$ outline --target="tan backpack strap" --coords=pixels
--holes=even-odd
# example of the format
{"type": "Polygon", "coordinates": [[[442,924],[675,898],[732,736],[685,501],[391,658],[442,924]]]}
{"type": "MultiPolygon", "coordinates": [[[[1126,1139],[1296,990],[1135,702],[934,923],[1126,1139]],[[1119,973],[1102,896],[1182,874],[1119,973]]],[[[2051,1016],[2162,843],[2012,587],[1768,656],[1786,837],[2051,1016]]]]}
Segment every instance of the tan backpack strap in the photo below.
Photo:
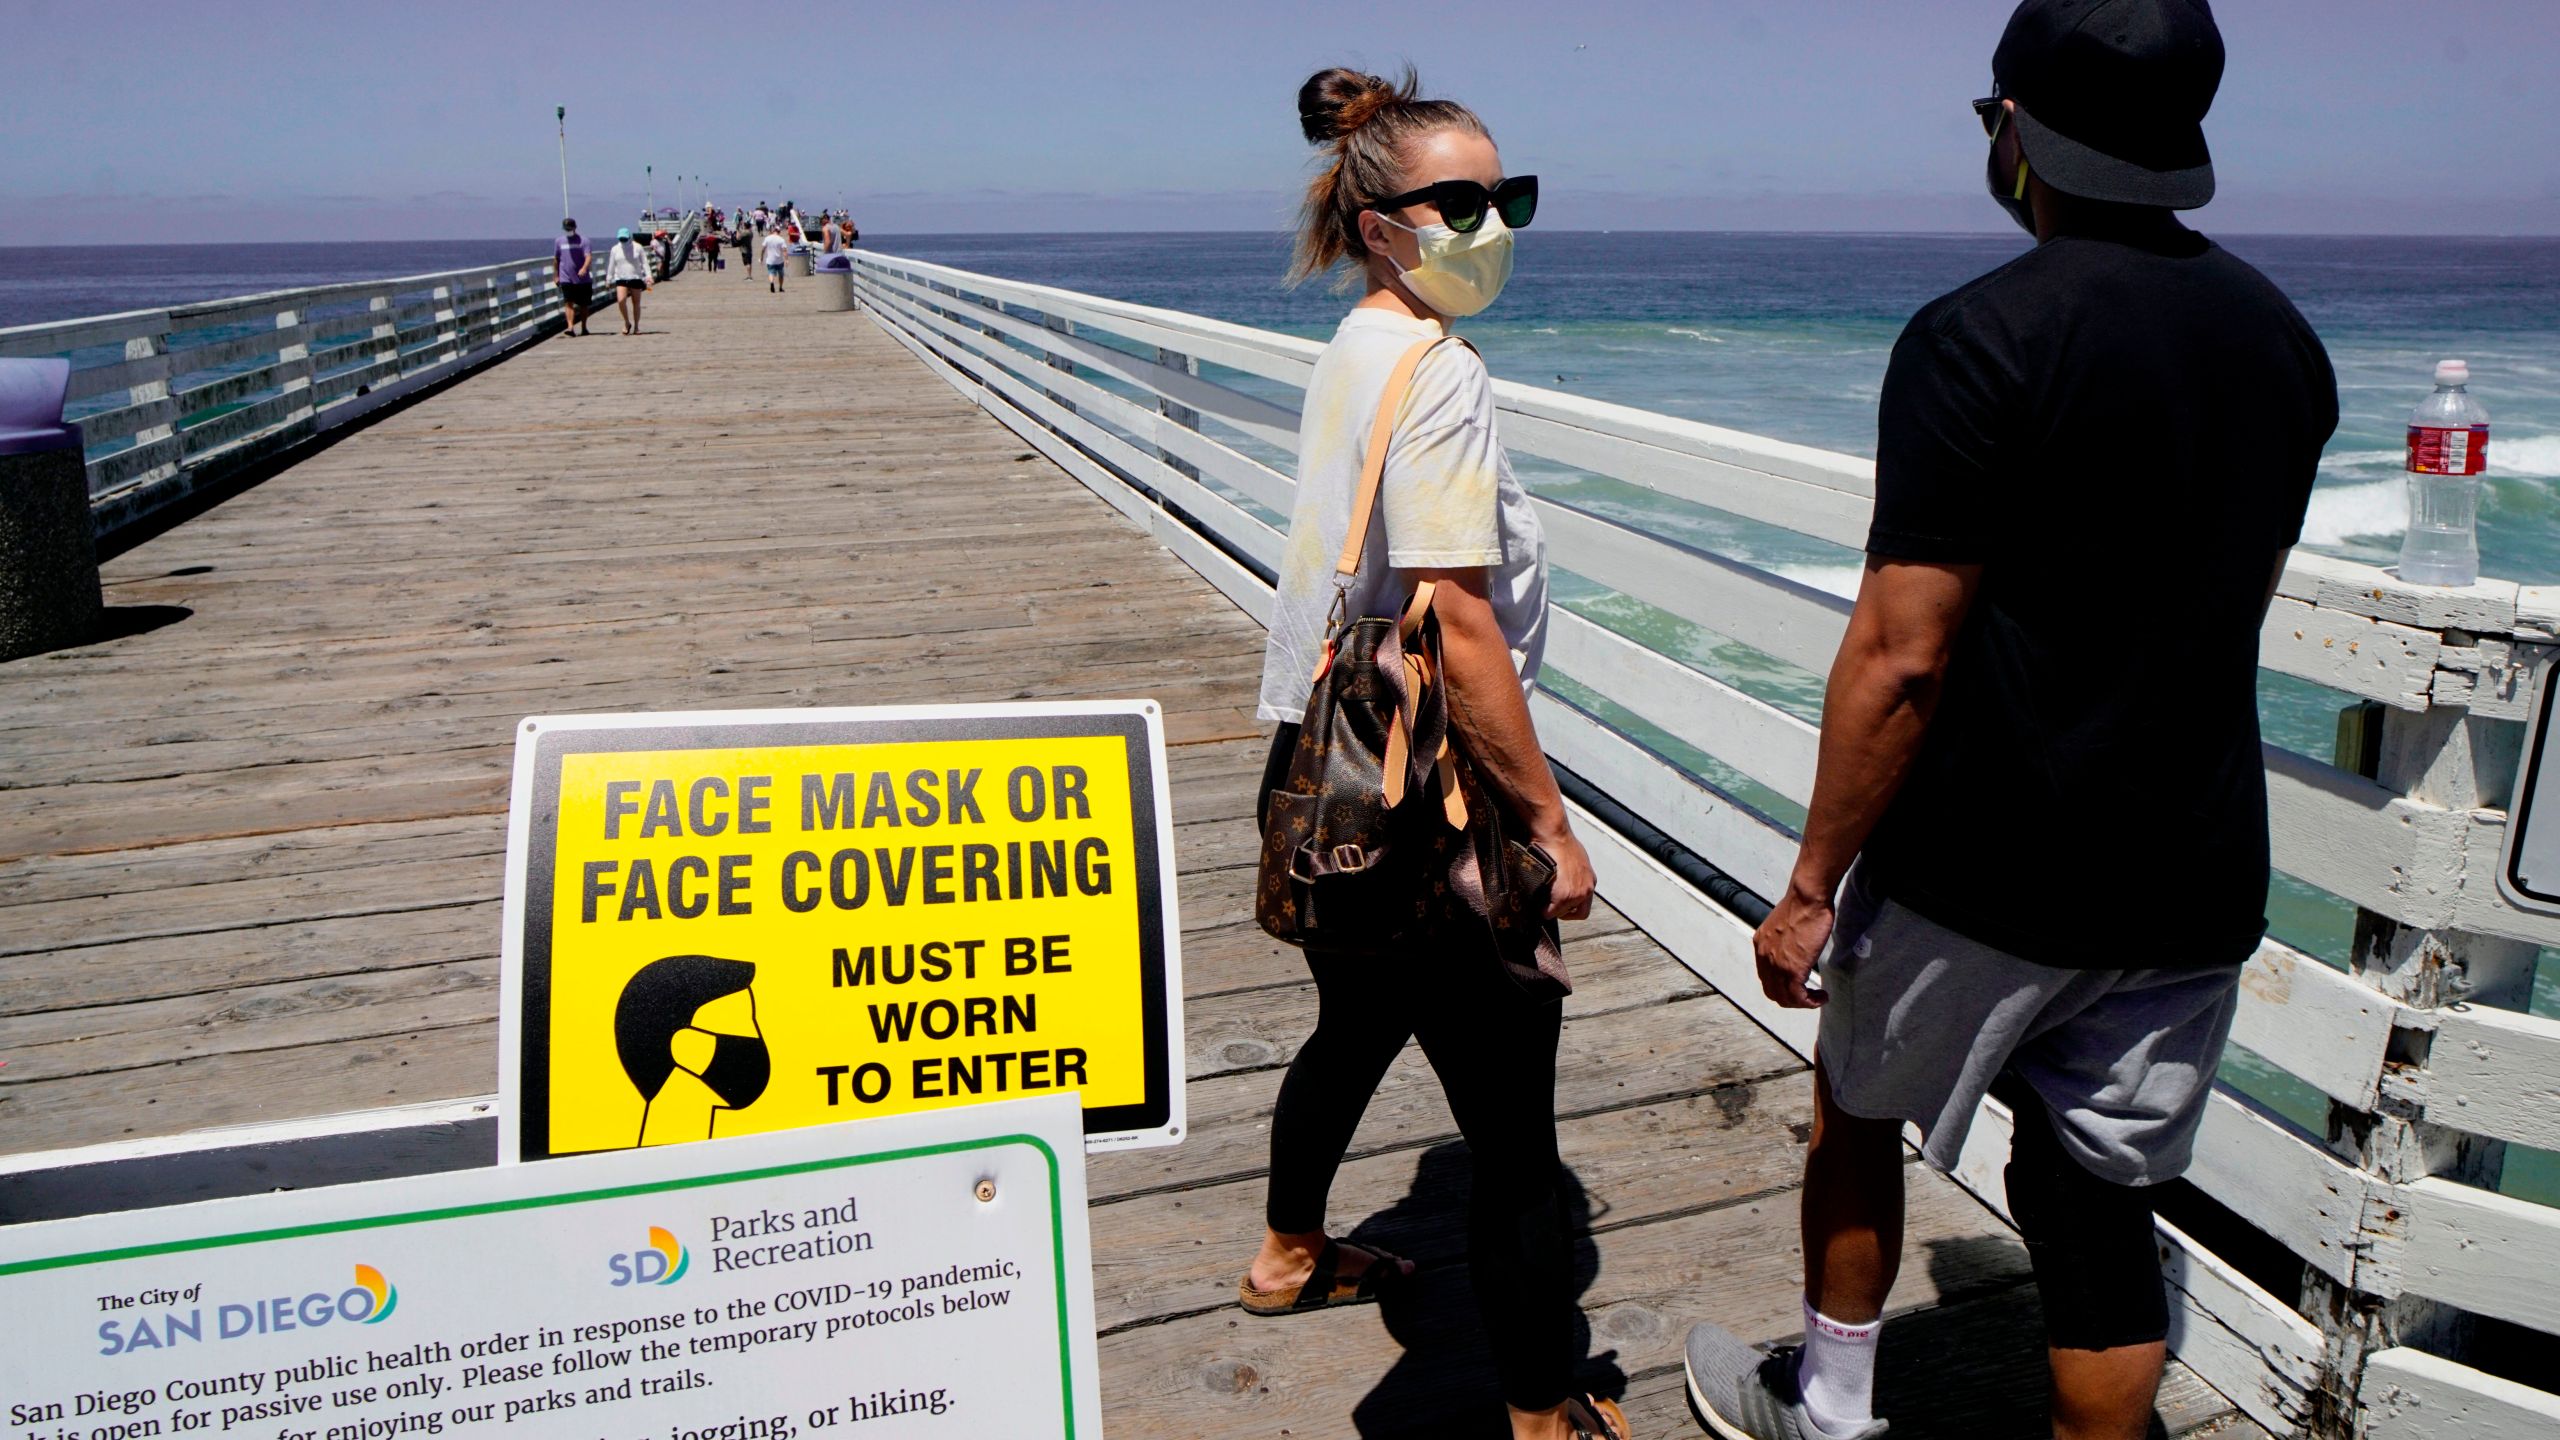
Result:
{"type": "Polygon", "coordinates": [[[1414,376],[1427,353],[1444,342],[1469,343],[1460,337],[1445,335],[1417,342],[1401,357],[1389,375],[1369,437],[1361,480],[1354,498],[1349,530],[1337,566],[1337,575],[1348,578],[1358,573],[1368,530],[1400,408],[1414,376]]]}
{"type": "Polygon", "coordinates": [[[1402,615],[1399,627],[1400,637],[1409,644],[1419,630],[1423,620],[1431,608],[1436,592],[1437,581],[1425,581],[1417,586],[1402,615]]]}
{"type": "Polygon", "coordinates": [[[1435,763],[1443,794],[1444,812],[1447,822],[1453,830],[1464,831],[1468,821],[1468,809],[1456,772],[1456,753],[1454,748],[1445,738],[1435,763]]]}

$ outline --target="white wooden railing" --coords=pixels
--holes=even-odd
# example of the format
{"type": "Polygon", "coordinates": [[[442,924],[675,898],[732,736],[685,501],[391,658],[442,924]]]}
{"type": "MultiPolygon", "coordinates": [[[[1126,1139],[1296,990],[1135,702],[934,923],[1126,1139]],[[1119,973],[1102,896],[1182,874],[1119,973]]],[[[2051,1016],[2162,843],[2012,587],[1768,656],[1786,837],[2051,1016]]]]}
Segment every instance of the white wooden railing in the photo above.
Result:
{"type": "MultiPolygon", "coordinates": [[[[549,256],[456,271],[309,287],[75,320],[0,329],[0,357],[63,356],[72,359],[68,413],[82,428],[94,521],[103,536],[204,486],[330,431],[407,394],[465,371],[556,328],[560,307],[549,256]]],[[[698,233],[699,215],[686,217],[683,234],[698,233]]]]}
{"type": "MultiPolygon", "coordinates": [[[[2190,1180],[2299,1267],[2223,1257],[2162,1221],[2163,1267],[2179,1305],[2173,1344],[2184,1361],[2275,1432],[2328,1436],[2560,1435],[2560,1397],[2468,1367],[2480,1318],[2560,1335],[2560,1211],[2495,1191],[2507,1143],[2560,1149],[2560,1023],[2524,1013],[2539,946],[2560,943],[2560,922],[2506,905],[2492,882],[2532,676],[2560,640],[2560,590],[2487,580],[2461,591],[2410,586],[2367,566],[2296,552],[2262,636],[2262,664],[2354,699],[2355,762],[2344,769],[2269,746],[2266,755],[2277,867],[2358,907],[2357,959],[2344,971],[2270,938],[2247,968],[2235,1040],[2327,1097],[2325,1134],[2304,1129],[2225,1085],[2215,1093],[2190,1180]]],[[[1298,407],[1319,343],[1214,320],[861,251],[854,258],[858,296],[887,333],[1265,621],[1291,499],[1298,407]]],[[[1504,442],[1520,452],[1846,547],[1862,546],[1874,487],[1869,461],[1498,380],[1504,442]]],[[[1763,567],[1539,497],[1553,563],[1818,676],[1829,669],[1849,604],[1763,567]]],[[[1551,617],[1550,670],[1799,805],[1811,792],[1816,726],[1567,608],[1551,617]]],[[[1797,837],[1598,715],[1543,687],[1532,708],[1551,756],[1642,823],[1762,895],[1779,893],[1797,837]]],[[[1599,824],[1582,812],[1605,894],[1699,974],[1801,1053],[1811,1050],[1813,1017],[1763,1000],[1749,955],[1749,924],[1659,857],[1657,838],[1599,824]]],[[[1997,1208],[2008,1118],[1991,1106],[1957,1177],[1997,1208]]],[[[2092,606],[2129,594],[2176,595],[2169,576],[2092,575],[2092,606]]],[[[2173,600],[2163,599],[2139,644],[2179,644],[2173,600]]]]}

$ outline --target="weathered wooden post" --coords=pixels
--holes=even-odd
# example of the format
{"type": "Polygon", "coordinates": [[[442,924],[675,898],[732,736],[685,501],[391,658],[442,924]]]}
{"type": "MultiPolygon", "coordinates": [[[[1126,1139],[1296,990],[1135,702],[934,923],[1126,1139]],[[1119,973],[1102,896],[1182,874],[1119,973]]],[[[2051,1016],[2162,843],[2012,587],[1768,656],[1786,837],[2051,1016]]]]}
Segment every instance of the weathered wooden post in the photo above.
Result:
{"type": "Polygon", "coordinates": [[[65,359],[0,359],[0,660],[10,660],[84,642],[96,634],[102,603],[81,431],[61,418],[71,367],[65,359]]]}
{"type": "MultiPolygon", "coordinates": [[[[2469,706],[2439,703],[2419,712],[2367,701],[2341,713],[2335,764],[2411,799],[2455,811],[2506,806],[2524,738],[2519,723],[2477,715],[2469,706]]],[[[2404,1020],[2392,1034],[2376,1107],[2370,1115],[2333,1099],[2327,1133],[2330,1148],[2384,1185],[2397,1188],[2432,1176],[2495,1191],[2503,1175],[2506,1142],[2450,1128],[2427,1118],[2427,1096],[2400,1077],[2422,1086],[2434,1031],[2404,1020]]],[[[2468,1353],[2474,1327],[2467,1312],[2414,1295],[2374,1293],[2397,1286],[2385,1275],[2374,1287],[2345,1285],[2307,1266],[2301,1307],[2324,1332],[2319,1387],[2311,1397],[2307,1433],[2322,1440],[2349,1440],[2358,1433],[2358,1400],[2367,1359],[2399,1345],[2453,1357],[2468,1353]]],[[[2412,1019],[2460,1003],[2519,1010],[2528,1006],[2539,947],[2526,941],[2410,924],[2359,908],[2351,964],[2356,978],[2403,1005],[2412,1019]]],[[[2387,1208],[2361,1222],[2367,1254],[2387,1255],[2396,1250],[2404,1217],[2387,1208]]],[[[2446,631],[2446,646],[2468,648],[2477,643],[2464,632],[2446,631]]],[[[2465,880],[2484,882],[2495,857],[2474,857],[2480,875],[2465,880]]]]}

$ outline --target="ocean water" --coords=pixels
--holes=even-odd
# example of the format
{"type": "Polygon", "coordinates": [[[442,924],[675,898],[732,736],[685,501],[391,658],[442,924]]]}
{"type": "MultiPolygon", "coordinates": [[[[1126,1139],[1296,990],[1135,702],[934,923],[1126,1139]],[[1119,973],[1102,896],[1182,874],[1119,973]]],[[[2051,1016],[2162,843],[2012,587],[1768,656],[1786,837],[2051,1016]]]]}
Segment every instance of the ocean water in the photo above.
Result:
{"type": "MultiPolygon", "coordinates": [[[[2026,237],[1530,232],[1520,236],[1518,272],[1498,306],[1463,325],[1498,376],[1863,456],[1874,453],[1874,409],[1889,349],[1908,316],[1924,301],[2021,253],[2026,237]]],[[[2401,445],[2408,411],[2428,392],[2437,358],[2467,358],[2494,427],[2481,514],[2483,573],[2533,584],[2560,582],[2560,239],[2233,236],[2224,242],[2286,290],[2323,338],[2338,373],[2343,420],[2324,457],[2306,525],[2306,547],[2371,563],[2392,564],[2407,516],[2401,445]]],[[[1286,239],[1266,234],[1090,234],[869,236],[865,247],[1321,339],[1350,302],[1321,284],[1285,286],[1286,239]]],[[[519,240],[362,244],[0,249],[0,327],[316,283],[456,268],[548,253],[548,236],[519,240]]],[[[1532,487],[1846,595],[1855,588],[1856,553],[1526,457],[1519,466],[1532,487]]],[[[1817,678],[1583,580],[1559,577],[1563,602],[1785,708],[1819,719],[1817,678]]],[[[2343,695],[2269,675],[2261,686],[2261,721],[2269,741],[2327,760],[2343,695]]],[[[2182,527],[2202,521],[2197,501],[2167,476],[2157,488],[2123,495],[2124,532],[2136,554],[2174,578],[2182,527]]],[[[2280,875],[2269,909],[2276,934],[2311,953],[2342,964],[2353,934],[2350,908],[2280,875]]],[[[1621,711],[1609,716],[1747,803],[1792,824],[1798,808],[1621,711]]],[[[2316,1130],[2323,1110],[2316,1097],[2241,1054],[2233,1078],[2316,1130]]],[[[2560,1201],[2560,1160],[2535,1154],[2510,1161],[2510,1188],[2560,1201]]],[[[2535,1008],[2560,1016],[2560,961],[2545,955],[2535,1008]]]]}
{"type": "Polygon", "coordinates": [[[424,274],[496,264],[550,253],[551,238],[444,241],[46,247],[0,247],[0,328],[247,295],[288,288],[424,274]]]}
{"type": "MultiPolygon", "coordinates": [[[[1863,456],[1873,455],[1875,403],[1890,345],[1919,304],[2021,253],[2026,237],[1543,232],[1522,232],[1516,274],[1498,305],[1462,325],[1499,376],[1863,456]]],[[[2537,583],[2560,582],[2560,510],[2550,484],[2560,477],[2560,239],[2244,236],[2223,242],[2282,286],[2321,334],[2339,374],[2343,422],[2327,453],[2305,534],[2311,547],[2373,563],[2392,563],[2407,517],[2401,445],[2408,412],[2429,391],[2436,358],[2466,357],[2493,421],[2492,468],[2481,517],[2484,574],[2537,583]]],[[[866,248],[1322,338],[1348,304],[1321,284],[1284,287],[1285,239],[1249,234],[1138,234],[866,236],[866,248]]],[[[2170,550],[2183,503],[2165,487],[2160,494],[2126,496],[2129,520],[2170,550]]],[[[1811,550],[1805,563],[1854,563],[1811,550]]]]}

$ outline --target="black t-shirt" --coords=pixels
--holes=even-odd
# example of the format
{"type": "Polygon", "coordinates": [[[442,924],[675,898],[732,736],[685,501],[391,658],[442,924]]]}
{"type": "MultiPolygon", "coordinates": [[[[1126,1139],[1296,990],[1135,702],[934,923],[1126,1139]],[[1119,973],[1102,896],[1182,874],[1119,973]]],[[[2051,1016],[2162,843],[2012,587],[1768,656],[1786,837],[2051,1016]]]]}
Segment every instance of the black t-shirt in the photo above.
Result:
{"type": "Polygon", "coordinates": [[[2167,223],[2120,235],[2059,237],[1923,308],[1897,341],[1883,388],[1870,556],[1984,566],[1917,762],[1864,852],[1882,893],[1944,926],[2033,962],[2075,969],[2220,965],[2245,960],[2263,933],[2270,856],[2254,686],[2261,615],[2277,554],[2298,540],[2319,454],[2338,421],[2334,375],[2320,341],[2283,294],[2255,270],[2194,232],[2167,223]]]}

